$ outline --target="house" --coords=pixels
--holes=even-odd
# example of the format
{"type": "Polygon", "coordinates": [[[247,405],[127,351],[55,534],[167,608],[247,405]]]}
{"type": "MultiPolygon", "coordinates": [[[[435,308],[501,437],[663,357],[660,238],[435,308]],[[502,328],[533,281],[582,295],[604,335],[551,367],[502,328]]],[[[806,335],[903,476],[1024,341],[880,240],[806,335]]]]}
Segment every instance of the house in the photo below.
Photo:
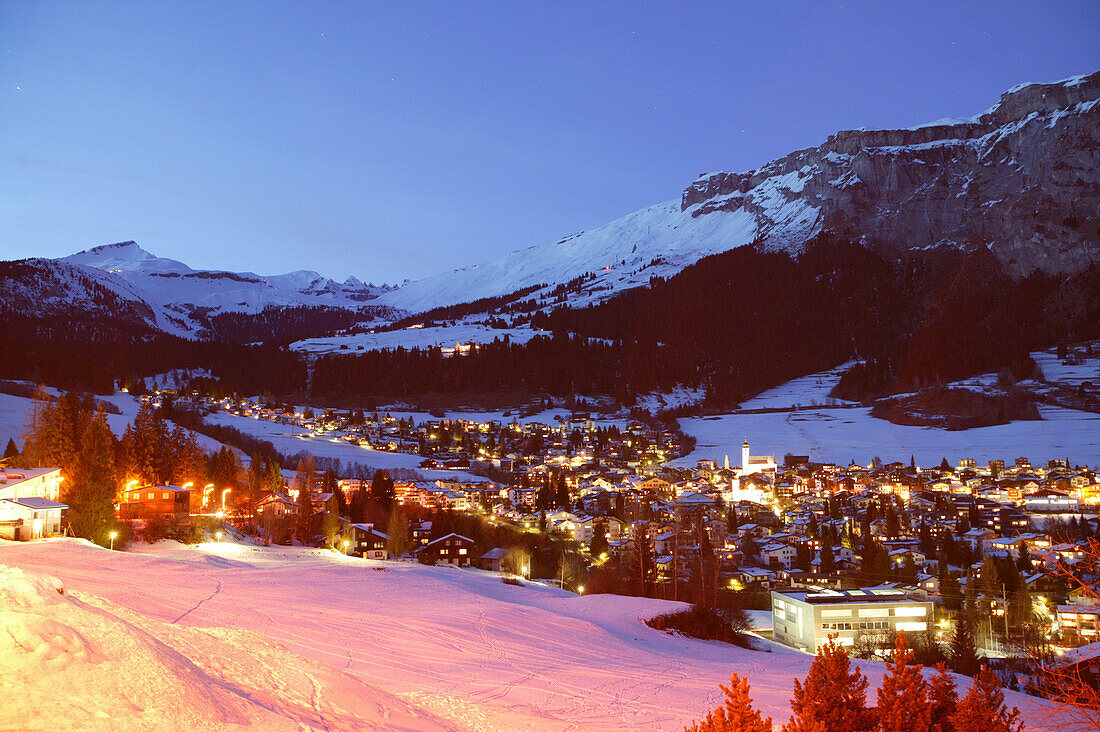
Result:
{"type": "Polygon", "coordinates": [[[1097,640],[1100,627],[1100,606],[1094,605],[1085,605],[1071,604],[1057,606],[1057,623],[1064,637],[1072,643],[1092,643],[1097,640]]]}
{"type": "Polygon", "coordinates": [[[470,566],[475,546],[474,540],[454,533],[451,533],[443,537],[430,541],[416,551],[423,562],[430,563],[447,563],[459,566],[470,566]]]}
{"type": "Polygon", "coordinates": [[[508,549],[497,547],[484,554],[479,558],[478,563],[479,568],[491,571],[502,571],[502,563],[510,550],[508,549]]]}
{"type": "Polygon", "coordinates": [[[1078,507],[1078,500],[1071,497],[1065,492],[1050,488],[1043,488],[1023,497],[1026,510],[1034,512],[1067,512],[1076,511],[1078,507]]]}
{"type": "Polygon", "coordinates": [[[369,523],[351,524],[351,546],[348,552],[368,559],[385,560],[389,558],[388,546],[390,537],[386,534],[375,529],[373,524],[369,523]]]}
{"type": "Polygon", "coordinates": [[[191,499],[194,489],[168,485],[161,486],[141,486],[123,491],[119,509],[119,518],[126,520],[154,520],[161,519],[169,521],[183,522],[189,520],[191,509],[191,499]]]}
{"type": "Polygon", "coordinates": [[[44,468],[24,469],[0,468],[0,499],[24,498],[34,496],[56,501],[60,501],[60,485],[63,479],[60,468],[44,468]]]}
{"type": "Polygon", "coordinates": [[[1100,642],[1095,642],[1067,651],[1064,656],[1054,662],[1054,667],[1059,673],[1074,679],[1079,679],[1086,685],[1094,689],[1100,689],[1100,642]]]}
{"type": "Polygon", "coordinates": [[[839,645],[852,645],[858,632],[867,631],[893,634],[898,631],[919,632],[926,630],[933,618],[933,606],[932,602],[911,600],[904,591],[878,587],[837,591],[830,590],[811,592],[772,591],[773,636],[777,642],[814,654],[830,635],[836,635],[839,645]]]}
{"type": "Polygon", "coordinates": [[[797,556],[797,552],[794,546],[778,542],[770,542],[760,547],[759,555],[762,562],[771,567],[776,567],[781,566],[785,568],[790,568],[793,564],[797,556]]]}
{"type": "Polygon", "coordinates": [[[28,496],[19,498],[8,498],[0,499],[0,538],[24,541],[59,534],[61,530],[61,514],[68,506],[62,503],[38,496],[28,496]]]}

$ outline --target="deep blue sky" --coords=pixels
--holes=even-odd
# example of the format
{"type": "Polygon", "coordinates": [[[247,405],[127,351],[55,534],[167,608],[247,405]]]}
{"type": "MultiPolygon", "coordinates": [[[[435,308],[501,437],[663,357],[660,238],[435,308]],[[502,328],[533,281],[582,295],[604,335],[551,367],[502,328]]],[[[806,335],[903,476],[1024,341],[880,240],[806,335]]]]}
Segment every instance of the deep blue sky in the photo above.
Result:
{"type": "Polygon", "coordinates": [[[904,126],[977,113],[995,102],[1003,90],[1021,81],[1048,81],[1100,69],[1100,2],[858,2],[646,4],[576,3],[226,3],[54,3],[0,0],[0,258],[63,255],[99,244],[134,238],[149,251],[200,267],[278,273],[304,267],[334,277],[393,282],[486,260],[593,226],[678,195],[701,171],[750,169],[792,150],[817,144],[838,128],[904,126]]]}

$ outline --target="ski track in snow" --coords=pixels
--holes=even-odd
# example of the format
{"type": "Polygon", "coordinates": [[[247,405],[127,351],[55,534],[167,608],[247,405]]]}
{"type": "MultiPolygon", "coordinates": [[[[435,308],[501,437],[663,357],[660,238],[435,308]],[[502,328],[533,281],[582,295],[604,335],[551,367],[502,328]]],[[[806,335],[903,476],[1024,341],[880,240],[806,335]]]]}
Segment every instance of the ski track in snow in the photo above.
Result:
{"type": "MultiPolygon", "coordinates": [[[[309,714],[302,728],[348,729],[346,700],[323,669],[378,687],[373,713],[363,723],[385,726],[386,698],[400,699],[427,714],[406,728],[438,728],[437,717],[450,729],[468,730],[679,730],[722,702],[718,686],[734,671],[749,677],[756,705],[778,722],[786,719],[793,678],[805,676],[812,658],[796,652],[765,653],[684,638],[647,628],[639,618],[683,606],[672,602],[605,595],[576,596],[551,587],[504,585],[496,573],[355,559],[317,550],[251,547],[222,543],[190,548],[169,542],[136,546],[129,552],[109,552],[78,540],[64,539],[21,544],[0,543],[0,564],[50,573],[106,612],[132,612],[142,627],[206,668],[212,651],[200,643],[178,641],[195,633],[236,642],[241,651],[232,663],[253,675],[283,674],[280,687],[260,700],[280,713],[309,714]],[[255,633],[315,665],[269,668],[267,655],[252,658],[238,633],[255,633]],[[212,555],[238,561],[212,564],[212,555]]],[[[871,698],[883,674],[883,664],[857,661],[871,680],[871,698]]],[[[1010,691],[1008,699],[1025,706],[1035,703],[1010,691]]]]}

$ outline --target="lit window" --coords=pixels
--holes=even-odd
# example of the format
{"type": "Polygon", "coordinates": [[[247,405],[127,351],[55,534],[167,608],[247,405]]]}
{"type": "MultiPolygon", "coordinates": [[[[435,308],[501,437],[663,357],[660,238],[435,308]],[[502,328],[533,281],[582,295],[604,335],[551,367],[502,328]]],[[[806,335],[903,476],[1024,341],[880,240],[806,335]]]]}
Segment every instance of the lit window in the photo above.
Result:
{"type": "Polygon", "coordinates": [[[465,548],[460,548],[458,551],[459,555],[466,555],[467,553],[467,549],[465,548]]]}

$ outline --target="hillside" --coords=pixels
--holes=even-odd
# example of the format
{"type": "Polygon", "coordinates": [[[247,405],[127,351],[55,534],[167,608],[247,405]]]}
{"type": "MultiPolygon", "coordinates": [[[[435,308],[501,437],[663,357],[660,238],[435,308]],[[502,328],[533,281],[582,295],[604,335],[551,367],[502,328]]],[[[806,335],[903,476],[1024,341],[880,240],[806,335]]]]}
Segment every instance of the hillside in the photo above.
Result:
{"type": "MultiPolygon", "coordinates": [[[[640,619],[675,606],[670,602],[608,595],[578,596],[549,587],[504,585],[494,573],[347,558],[324,551],[207,544],[195,549],[166,543],[113,553],[77,540],[62,539],[22,544],[0,543],[0,565],[18,568],[0,570],[17,582],[0,585],[0,627],[27,641],[0,654],[4,676],[26,687],[18,702],[28,724],[48,726],[61,715],[94,727],[96,705],[83,705],[81,695],[60,699],[53,693],[61,684],[77,689],[95,683],[95,693],[130,702],[111,706],[117,723],[149,727],[167,723],[205,729],[235,724],[289,727],[487,730],[678,730],[719,702],[719,687],[734,670],[749,677],[755,702],[778,722],[786,719],[793,678],[806,675],[811,657],[774,645],[772,654],[669,635],[647,627],[640,619]],[[127,682],[148,672],[175,693],[140,698],[127,682]],[[19,570],[58,577],[66,592],[57,596],[54,583],[32,580],[40,590],[28,590],[19,570]],[[64,707],[32,703],[50,698],[64,707]]],[[[882,663],[857,661],[871,681],[870,699],[882,677],[882,663]]],[[[1031,708],[1040,701],[1007,691],[1008,702],[1031,708]]]]}
{"type": "Polygon", "coordinates": [[[506,294],[536,284],[558,285],[591,272],[595,277],[571,303],[582,305],[647,282],[651,276],[667,277],[704,256],[755,243],[763,250],[799,252],[823,228],[864,239],[894,256],[936,245],[987,245],[1009,274],[1017,277],[1038,268],[1048,273],[1072,273],[1100,259],[1100,76],[1099,72],[1050,84],[1023,84],[1005,92],[997,104],[977,116],[894,130],[839,131],[817,147],[799,150],[746,173],[705,173],[687,187],[679,201],[654,205],[605,225],[495,260],[416,281],[381,296],[379,302],[412,311],[506,294]]]}

